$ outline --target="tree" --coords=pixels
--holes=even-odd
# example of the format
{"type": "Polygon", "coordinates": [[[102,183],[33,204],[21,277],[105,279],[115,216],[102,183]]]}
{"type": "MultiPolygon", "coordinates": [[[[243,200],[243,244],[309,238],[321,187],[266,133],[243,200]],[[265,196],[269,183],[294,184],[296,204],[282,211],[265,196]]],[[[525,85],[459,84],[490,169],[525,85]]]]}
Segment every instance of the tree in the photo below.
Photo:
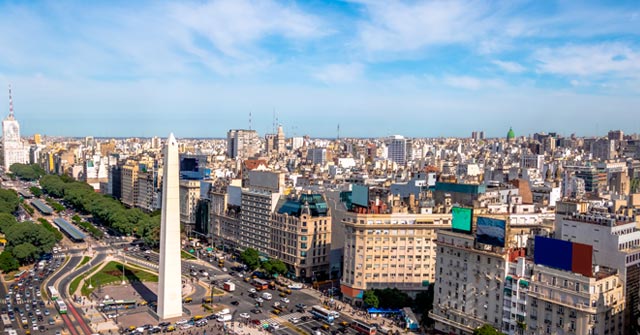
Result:
{"type": "Polygon", "coordinates": [[[434,323],[428,314],[433,308],[434,294],[434,286],[435,285],[431,284],[426,291],[422,291],[415,296],[414,302],[414,306],[416,310],[422,313],[421,323],[427,327],[431,327],[434,323]]]}
{"type": "Polygon", "coordinates": [[[13,249],[13,253],[18,261],[23,264],[30,262],[34,260],[39,256],[38,251],[36,247],[30,243],[23,243],[18,245],[13,249]]]}
{"type": "Polygon", "coordinates": [[[5,213],[0,213],[0,233],[6,233],[6,232],[9,228],[10,227],[17,223],[17,221],[15,217],[11,214],[5,213]]]}
{"type": "Polygon", "coordinates": [[[1,253],[0,254],[0,270],[4,272],[5,273],[19,269],[19,263],[10,252],[6,251],[5,251],[1,253]]]}
{"type": "Polygon", "coordinates": [[[244,264],[248,266],[251,270],[255,270],[260,264],[259,254],[257,250],[252,248],[248,248],[240,254],[240,258],[244,264]]]}
{"type": "Polygon", "coordinates": [[[33,186],[29,188],[29,191],[34,195],[32,196],[38,197],[38,198],[42,196],[43,192],[41,189],[35,186],[33,186]]]}
{"type": "Polygon", "coordinates": [[[379,300],[374,291],[372,290],[368,290],[364,292],[363,297],[363,301],[365,305],[365,306],[377,308],[379,305],[379,300]]]}
{"type": "Polygon", "coordinates": [[[12,213],[16,211],[18,207],[19,203],[19,198],[17,194],[14,190],[0,189],[0,212],[5,213],[12,213]]]}
{"type": "Polygon", "coordinates": [[[373,290],[380,302],[380,306],[384,308],[388,308],[397,309],[406,307],[412,305],[412,300],[405,292],[401,291],[396,288],[388,288],[381,290],[373,290]]]}
{"type": "Polygon", "coordinates": [[[30,165],[26,164],[15,163],[10,166],[10,170],[14,175],[23,180],[29,180],[31,181],[39,179],[45,172],[41,167],[36,164],[30,165]]]}
{"type": "Polygon", "coordinates": [[[282,275],[286,273],[287,272],[287,268],[285,263],[278,259],[271,259],[267,261],[262,263],[262,267],[265,271],[271,275],[278,274],[282,275]]]}
{"type": "MultiPolygon", "coordinates": [[[[15,224],[9,227],[5,233],[8,246],[16,248],[22,244],[29,244],[35,247],[38,256],[43,253],[50,251],[57,241],[53,233],[49,231],[44,227],[29,221],[26,221],[19,224],[15,224]]],[[[21,259],[14,249],[13,253],[15,257],[21,259]]]]}
{"type": "Polygon", "coordinates": [[[503,334],[498,331],[492,326],[488,324],[484,324],[484,325],[474,330],[473,335],[499,335],[503,334]]]}

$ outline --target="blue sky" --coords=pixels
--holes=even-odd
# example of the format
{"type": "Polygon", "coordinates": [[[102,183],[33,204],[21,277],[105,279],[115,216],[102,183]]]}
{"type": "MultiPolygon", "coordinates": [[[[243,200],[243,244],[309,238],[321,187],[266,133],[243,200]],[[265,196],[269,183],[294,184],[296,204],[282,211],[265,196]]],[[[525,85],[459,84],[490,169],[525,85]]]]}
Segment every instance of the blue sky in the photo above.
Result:
{"type": "MultiPolygon", "coordinates": [[[[472,130],[484,130],[488,136],[504,136],[511,125],[518,134],[555,131],[567,135],[601,135],[614,128],[630,133],[640,130],[640,4],[636,1],[589,2],[577,1],[321,1],[231,0],[182,2],[146,1],[18,1],[0,2],[0,83],[13,84],[16,117],[20,120],[24,134],[84,136],[164,136],[172,131],[179,137],[224,137],[228,129],[249,127],[249,112],[252,116],[252,128],[263,134],[271,131],[274,112],[288,135],[335,136],[338,123],[343,136],[369,137],[396,134],[419,137],[446,136],[469,136],[472,130]]],[[[8,101],[6,89],[0,95],[8,101]]]]}

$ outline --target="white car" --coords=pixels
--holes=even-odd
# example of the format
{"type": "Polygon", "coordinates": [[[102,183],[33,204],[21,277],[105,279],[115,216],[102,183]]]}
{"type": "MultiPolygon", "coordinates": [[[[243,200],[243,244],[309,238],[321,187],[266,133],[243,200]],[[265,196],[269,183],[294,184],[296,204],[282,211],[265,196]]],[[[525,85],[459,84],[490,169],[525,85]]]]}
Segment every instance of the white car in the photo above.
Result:
{"type": "Polygon", "coordinates": [[[261,298],[259,297],[254,300],[258,303],[262,303],[265,301],[261,298]]]}
{"type": "Polygon", "coordinates": [[[296,317],[293,317],[289,319],[290,322],[294,324],[296,324],[300,322],[300,319],[296,317]]]}
{"type": "Polygon", "coordinates": [[[288,298],[284,297],[280,299],[282,300],[281,301],[285,303],[289,303],[290,301],[288,298]]]}
{"type": "Polygon", "coordinates": [[[247,313],[242,313],[238,315],[242,318],[249,319],[250,317],[251,316],[247,313]]]}
{"type": "Polygon", "coordinates": [[[278,323],[274,322],[272,323],[270,323],[270,325],[274,330],[278,330],[280,327],[280,325],[278,323]]]}
{"type": "Polygon", "coordinates": [[[175,322],[176,325],[181,325],[186,324],[190,321],[188,320],[185,319],[175,322]]]}
{"type": "Polygon", "coordinates": [[[257,292],[255,288],[251,288],[247,291],[251,293],[256,293],[257,292]]]}

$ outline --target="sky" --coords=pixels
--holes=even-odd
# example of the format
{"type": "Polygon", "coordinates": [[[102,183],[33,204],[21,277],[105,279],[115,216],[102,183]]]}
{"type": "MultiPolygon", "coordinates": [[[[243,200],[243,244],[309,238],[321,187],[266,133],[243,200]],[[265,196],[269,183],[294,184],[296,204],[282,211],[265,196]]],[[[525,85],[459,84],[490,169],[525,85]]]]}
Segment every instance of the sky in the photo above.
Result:
{"type": "Polygon", "coordinates": [[[0,88],[0,109],[8,115],[8,84],[12,85],[15,115],[20,122],[23,135],[86,136],[112,137],[164,136],[173,131],[177,137],[224,137],[229,129],[256,129],[260,135],[272,132],[275,118],[288,136],[336,137],[340,128],[340,137],[375,137],[399,134],[411,137],[467,136],[482,129],[488,137],[505,136],[511,126],[518,136],[547,131],[582,136],[603,135],[612,128],[635,134],[640,128],[640,3],[636,1],[381,1],[259,0],[177,1],[8,1],[0,2],[0,88]]]}

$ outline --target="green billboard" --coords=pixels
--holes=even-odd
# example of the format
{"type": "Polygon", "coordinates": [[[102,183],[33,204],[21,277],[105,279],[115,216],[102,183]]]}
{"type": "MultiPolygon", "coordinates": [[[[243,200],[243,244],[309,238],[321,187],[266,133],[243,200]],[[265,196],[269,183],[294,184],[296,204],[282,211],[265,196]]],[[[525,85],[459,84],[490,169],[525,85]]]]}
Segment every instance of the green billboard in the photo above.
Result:
{"type": "Polygon", "coordinates": [[[470,233],[472,225],[472,208],[456,207],[452,207],[452,227],[453,231],[459,232],[470,233]]]}

